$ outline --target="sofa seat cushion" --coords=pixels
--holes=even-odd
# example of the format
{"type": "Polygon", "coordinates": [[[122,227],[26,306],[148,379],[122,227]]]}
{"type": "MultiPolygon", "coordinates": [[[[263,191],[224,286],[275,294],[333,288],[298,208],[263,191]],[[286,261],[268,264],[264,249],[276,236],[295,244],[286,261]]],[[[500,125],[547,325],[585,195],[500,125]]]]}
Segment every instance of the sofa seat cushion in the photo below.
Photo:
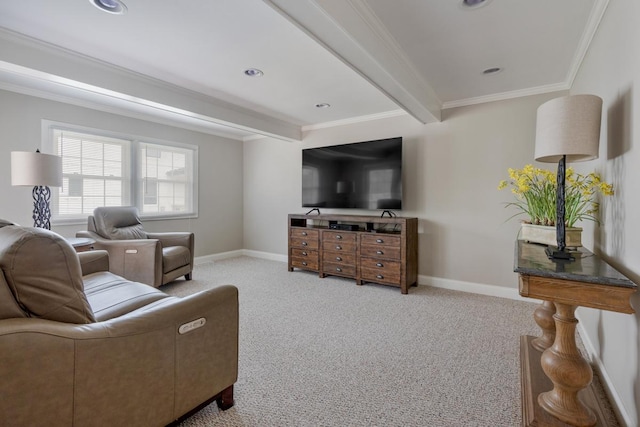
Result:
{"type": "Polygon", "coordinates": [[[97,321],[103,321],[118,317],[155,302],[169,297],[164,293],[151,286],[136,282],[132,282],[107,271],[103,271],[90,274],[84,277],[85,292],[89,303],[93,311],[97,321]]]}
{"type": "Polygon", "coordinates": [[[95,319],[84,293],[81,269],[77,254],[71,245],[59,235],[48,230],[37,228],[13,226],[0,227],[0,267],[3,271],[6,282],[13,297],[18,305],[28,316],[66,323],[81,324],[94,323],[95,319]]]}
{"type": "Polygon", "coordinates": [[[191,255],[189,249],[183,246],[170,246],[162,249],[163,255],[163,274],[165,274],[176,269],[190,264],[191,260],[191,255]]]}

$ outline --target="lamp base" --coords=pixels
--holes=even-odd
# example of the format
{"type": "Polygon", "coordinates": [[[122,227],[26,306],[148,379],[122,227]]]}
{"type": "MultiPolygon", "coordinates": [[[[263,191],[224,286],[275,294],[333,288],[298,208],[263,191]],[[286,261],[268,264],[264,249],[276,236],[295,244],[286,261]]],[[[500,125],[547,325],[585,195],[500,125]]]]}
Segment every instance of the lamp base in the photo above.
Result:
{"type": "Polygon", "coordinates": [[[551,246],[547,246],[545,252],[548,258],[552,260],[558,260],[571,261],[575,260],[575,259],[570,252],[565,249],[567,248],[561,250],[557,247],[551,246]]]}
{"type": "Polygon", "coordinates": [[[32,192],[32,196],[34,200],[34,208],[32,218],[34,221],[34,227],[38,228],[51,229],[50,220],[51,216],[50,203],[51,189],[47,186],[34,186],[32,192]]]}

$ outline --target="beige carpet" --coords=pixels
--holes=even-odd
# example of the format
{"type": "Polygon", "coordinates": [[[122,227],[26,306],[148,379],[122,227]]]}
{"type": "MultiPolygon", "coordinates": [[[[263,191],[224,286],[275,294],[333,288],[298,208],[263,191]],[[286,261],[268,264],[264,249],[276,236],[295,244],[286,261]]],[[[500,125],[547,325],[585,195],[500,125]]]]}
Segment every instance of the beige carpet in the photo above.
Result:
{"type": "Polygon", "coordinates": [[[421,286],[411,288],[409,295],[401,295],[399,289],[371,284],[356,286],[354,281],[340,278],[318,278],[317,274],[302,271],[288,272],[285,263],[244,257],[197,265],[192,282],[177,281],[161,288],[172,295],[183,296],[213,286],[232,284],[239,288],[240,310],[240,338],[239,379],[235,386],[235,406],[227,411],[219,411],[214,403],[183,422],[182,426],[441,426],[519,426],[521,421],[519,359],[519,337],[524,334],[539,335],[532,317],[535,304],[421,286]]]}

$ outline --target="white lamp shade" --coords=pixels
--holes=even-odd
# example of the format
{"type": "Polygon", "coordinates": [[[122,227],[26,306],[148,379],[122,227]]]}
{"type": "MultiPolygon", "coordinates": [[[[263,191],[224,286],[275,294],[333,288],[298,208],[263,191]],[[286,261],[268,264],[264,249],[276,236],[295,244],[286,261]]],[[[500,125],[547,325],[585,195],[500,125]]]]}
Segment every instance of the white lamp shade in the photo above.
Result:
{"type": "Polygon", "coordinates": [[[541,105],[537,111],[535,151],[535,159],[541,162],[551,162],[556,163],[566,154],[567,162],[576,162],[594,159],[598,157],[602,105],[602,99],[594,95],[573,95],[553,99],[541,105]]]}
{"type": "Polygon", "coordinates": [[[36,152],[11,152],[11,184],[14,186],[47,186],[58,187],[62,186],[62,159],[58,156],[36,152]]]}

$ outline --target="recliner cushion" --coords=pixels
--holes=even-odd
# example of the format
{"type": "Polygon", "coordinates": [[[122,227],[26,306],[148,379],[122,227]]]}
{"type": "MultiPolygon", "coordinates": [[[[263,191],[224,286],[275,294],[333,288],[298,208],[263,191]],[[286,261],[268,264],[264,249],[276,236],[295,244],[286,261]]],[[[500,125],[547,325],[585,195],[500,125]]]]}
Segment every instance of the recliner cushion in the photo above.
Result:
{"type": "Polygon", "coordinates": [[[163,274],[164,274],[189,264],[191,261],[191,255],[189,249],[183,246],[170,246],[162,249],[163,257],[163,274]]]}
{"type": "Polygon", "coordinates": [[[138,214],[137,208],[128,206],[122,207],[99,207],[94,210],[94,220],[97,233],[106,239],[117,240],[146,239],[147,237],[138,214]]]}
{"type": "Polygon", "coordinates": [[[67,323],[84,324],[95,322],[95,318],[84,293],[80,264],[76,252],[69,243],[57,234],[45,229],[14,226],[0,227],[0,265],[12,295],[17,303],[29,316],[67,323]]]}

